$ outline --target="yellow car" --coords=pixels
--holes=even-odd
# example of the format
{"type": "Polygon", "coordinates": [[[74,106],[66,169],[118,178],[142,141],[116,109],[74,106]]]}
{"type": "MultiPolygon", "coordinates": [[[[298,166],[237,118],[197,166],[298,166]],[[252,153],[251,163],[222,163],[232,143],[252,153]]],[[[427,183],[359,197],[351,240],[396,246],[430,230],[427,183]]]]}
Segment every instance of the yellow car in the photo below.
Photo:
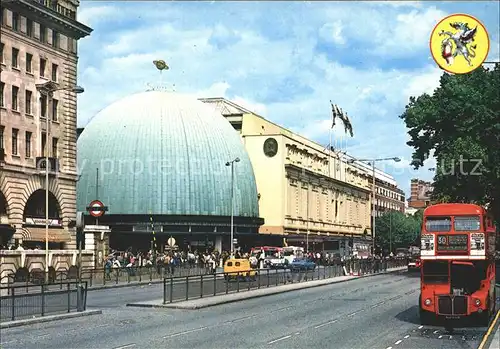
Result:
{"type": "Polygon", "coordinates": [[[228,281],[232,279],[243,279],[247,281],[251,280],[255,281],[257,273],[251,266],[249,260],[245,259],[228,259],[224,264],[224,278],[228,281]]]}

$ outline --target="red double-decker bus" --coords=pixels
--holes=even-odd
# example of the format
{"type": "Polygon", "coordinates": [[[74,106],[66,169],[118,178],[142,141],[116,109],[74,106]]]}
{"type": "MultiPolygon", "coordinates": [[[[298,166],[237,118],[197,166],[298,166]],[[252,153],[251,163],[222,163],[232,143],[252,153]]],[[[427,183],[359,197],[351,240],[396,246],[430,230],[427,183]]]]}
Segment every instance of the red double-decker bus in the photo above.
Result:
{"type": "Polygon", "coordinates": [[[472,204],[449,203],[430,206],[424,212],[424,218],[421,236],[421,290],[419,303],[421,324],[428,324],[438,317],[449,319],[454,319],[472,316],[478,316],[481,323],[487,325],[491,317],[495,312],[495,270],[496,230],[492,218],[485,209],[480,206],[472,204]]]}

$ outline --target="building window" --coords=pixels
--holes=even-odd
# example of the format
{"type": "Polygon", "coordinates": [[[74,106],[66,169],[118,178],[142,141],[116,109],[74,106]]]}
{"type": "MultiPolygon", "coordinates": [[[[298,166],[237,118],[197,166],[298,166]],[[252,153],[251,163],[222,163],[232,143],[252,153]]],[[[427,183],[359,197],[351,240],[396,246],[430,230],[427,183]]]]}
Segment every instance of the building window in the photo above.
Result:
{"type": "Polygon", "coordinates": [[[20,25],[20,18],[18,13],[13,12],[12,17],[12,29],[15,31],[19,31],[20,25]]]}
{"type": "Polygon", "coordinates": [[[40,77],[45,77],[46,64],[46,60],[42,58],[40,60],[40,77]]]}
{"type": "Polygon", "coordinates": [[[25,156],[28,158],[32,157],[31,156],[31,145],[32,133],[27,131],[25,135],[25,156]]]}
{"type": "Polygon", "coordinates": [[[4,63],[4,43],[1,43],[0,46],[0,62],[3,63],[4,63]]]}
{"type": "Polygon", "coordinates": [[[54,48],[58,48],[60,47],[59,42],[59,33],[53,29],[52,30],[52,45],[54,48]]]}
{"type": "Polygon", "coordinates": [[[46,133],[42,133],[41,138],[41,156],[46,156],[46,138],[46,133]]]}
{"type": "Polygon", "coordinates": [[[57,121],[58,119],[58,105],[59,101],[56,99],[52,99],[52,119],[53,121],[57,121]]]}
{"type": "Polygon", "coordinates": [[[32,113],[32,91],[26,90],[25,93],[25,113],[29,115],[33,114],[32,113]]]}
{"type": "Polygon", "coordinates": [[[27,36],[33,38],[34,36],[34,23],[31,19],[27,18],[27,36]]]}
{"type": "Polygon", "coordinates": [[[5,85],[2,81],[0,84],[0,107],[4,107],[4,91],[5,85]]]}
{"type": "Polygon", "coordinates": [[[18,105],[19,107],[18,98],[19,88],[16,86],[12,86],[12,110],[17,111],[18,111],[18,105]]]}
{"type": "Polygon", "coordinates": [[[77,41],[74,39],[70,37],[68,37],[68,51],[72,53],[77,53],[77,41]]]}
{"type": "Polygon", "coordinates": [[[47,43],[47,28],[44,26],[40,24],[40,41],[43,43],[47,43]]]}
{"type": "Polygon", "coordinates": [[[12,155],[18,155],[18,134],[19,130],[17,129],[12,129],[12,155]]]}
{"type": "Polygon", "coordinates": [[[26,72],[31,73],[32,73],[32,67],[33,55],[28,53],[26,53],[26,72]]]}
{"type": "Polygon", "coordinates": [[[4,149],[4,126],[0,126],[0,149],[4,149]]]}
{"type": "Polygon", "coordinates": [[[42,118],[46,118],[47,116],[47,96],[43,95],[40,98],[40,117],[42,118]]]}
{"type": "Polygon", "coordinates": [[[14,68],[18,68],[19,60],[19,50],[15,48],[12,48],[12,67],[14,68]]]}
{"type": "Polygon", "coordinates": [[[58,157],[58,138],[53,138],[52,141],[52,156],[56,158],[58,157]]]}
{"type": "Polygon", "coordinates": [[[56,64],[52,64],[52,81],[57,82],[58,74],[58,65],[56,64]]]}

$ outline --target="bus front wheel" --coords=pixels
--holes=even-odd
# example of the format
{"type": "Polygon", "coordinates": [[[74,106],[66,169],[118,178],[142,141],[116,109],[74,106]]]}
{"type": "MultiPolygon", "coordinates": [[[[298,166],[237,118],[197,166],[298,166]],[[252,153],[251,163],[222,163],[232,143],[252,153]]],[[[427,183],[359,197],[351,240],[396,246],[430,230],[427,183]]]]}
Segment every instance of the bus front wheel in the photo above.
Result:
{"type": "Polygon", "coordinates": [[[419,315],[421,325],[431,325],[433,322],[435,316],[433,315],[435,314],[424,310],[425,309],[420,308],[419,315]]]}

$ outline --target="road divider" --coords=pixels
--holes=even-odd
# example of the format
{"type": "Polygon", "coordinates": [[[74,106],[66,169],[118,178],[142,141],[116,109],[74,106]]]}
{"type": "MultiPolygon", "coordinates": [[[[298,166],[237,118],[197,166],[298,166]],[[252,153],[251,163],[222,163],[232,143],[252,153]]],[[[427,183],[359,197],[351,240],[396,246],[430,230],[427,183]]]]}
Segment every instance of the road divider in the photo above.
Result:
{"type": "Polygon", "coordinates": [[[304,289],[338,283],[373,276],[381,275],[385,273],[405,271],[407,267],[395,267],[380,273],[367,274],[360,276],[339,276],[328,278],[305,281],[298,283],[289,283],[271,287],[249,289],[244,292],[236,292],[219,294],[214,296],[206,297],[199,297],[195,299],[174,302],[166,302],[162,299],[145,302],[127,304],[127,306],[134,307],[161,308],[192,309],[191,310],[204,308],[217,305],[235,302],[248,299],[255,298],[304,289]]]}

